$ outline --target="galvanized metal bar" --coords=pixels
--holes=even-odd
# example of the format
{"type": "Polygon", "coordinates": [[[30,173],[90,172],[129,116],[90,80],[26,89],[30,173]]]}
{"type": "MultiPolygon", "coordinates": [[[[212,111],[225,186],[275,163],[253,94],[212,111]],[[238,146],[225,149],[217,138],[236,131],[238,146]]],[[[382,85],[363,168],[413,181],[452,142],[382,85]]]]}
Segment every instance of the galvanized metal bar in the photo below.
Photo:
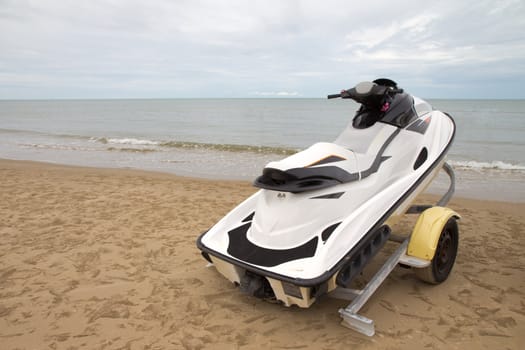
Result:
{"type": "Polygon", "coordinates": [[[443,196],[437,203],[437,206],[444,206],[449,202],[453,195],[455,191],[455,174],[453,169],[449,164],[445,162],[443,165],[443,168],[449,177],[450,181],[450,183],[449,187],[447,191],[443,196]]]}
{"type": "Polygon", "coordinates": [[[374,276],[368,283],[365,287],[360,295],[353,300],[351,304],[343,310],[353,313],[357,313],[381,284],[388,276],[392,270],[396,267],[400,259],[405,253],[407,249],[409,240],[407,239],[401,244],[374,276]]]}
{"type": "Polygon", "coordinates": [[[328,294],[329,297],[337,299],[346,300],[352,300],[364,292],[361,290],[354,289],[339,287],[338,287],[332,291],[328,294]]]}
{"type": "Polygon", "coordinates": [[[374,321],[365,317],[361,315],[357,314],[346,313],[342,308],[340,311],[341,317],[343,317],[341,324],[346,327],[354,330],[360,333],[370,337],[375,334],[375,328],[374,321]]]}
{"type": "Polygon", "coordinates": [[[384,264],[373,277],[357,297],[345,308],[339,310],[339,314],[343,319],[342,323],[343,325],[366,335],[371,336],[375,334],[374,322],[366,317],[356,314],[368,300],[396,266],[399,262],[402,256],[404,256],[408,247],[409,239],[406,239],[387,260],[384,264]]]}

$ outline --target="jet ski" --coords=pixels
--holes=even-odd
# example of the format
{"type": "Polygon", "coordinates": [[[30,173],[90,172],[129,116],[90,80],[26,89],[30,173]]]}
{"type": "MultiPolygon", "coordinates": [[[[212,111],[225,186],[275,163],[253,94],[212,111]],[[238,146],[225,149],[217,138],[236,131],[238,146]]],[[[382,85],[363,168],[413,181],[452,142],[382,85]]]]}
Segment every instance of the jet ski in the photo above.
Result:
{"type": "Polygon", "coordinates": [[[253,184],[258,190],[197,239],[197,245],[205,259],[216,267],[219,273],[240,287],[241,291],[262,299],[278,301],[287,306],[309,307],[324,295],[333,295],[354,300],[354,304],[339,311],[345,325],[369,335],[374,333],[373,321],[357,314],[358,310],[393,269],[400,264],[413,267],[420,278],[429,283],[438,284],[448,277],[454,263],[458,244],[457,213],[444,207],[454,192],[454,173],[444,160],[455,136],[455,123],[450,115],[433,109],[430,104],[405,92],[390,79],[378,79],[371,82],[361,82],[354,87],[327,97],[349,99],[361,104],[353,120],[333,142],[320,142],[287,158],[267,164],[253,184]],[[356,292],[351,289],[352,282],[389,239],[402,244],[363,290],[356,292]],[[443,168],[450,177],[452,185],[436,205],[413,205],[416,198],[443,168]],[[392,233],[392,227],[404,214],[420,214],[413,232],[403,237],[392,233]]]}

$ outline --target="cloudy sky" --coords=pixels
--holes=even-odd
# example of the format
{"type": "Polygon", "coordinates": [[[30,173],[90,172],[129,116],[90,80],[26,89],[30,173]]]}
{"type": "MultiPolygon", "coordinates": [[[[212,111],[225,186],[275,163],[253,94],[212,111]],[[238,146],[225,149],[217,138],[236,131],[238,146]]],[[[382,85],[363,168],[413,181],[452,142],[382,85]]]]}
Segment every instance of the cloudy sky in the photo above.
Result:
{"type": "Polygon", "coordinates": [[[448,0],[434,1],[398,0],[394,1],[282,0],[172,0],[100,0],[80,1],[58,0],[0,0],[0,99],[24,98],[151,98],[190,97],[321,97],[364,80],[371,80],[377,77],[389,77],[417,96],[436,98],[525,98],[525,2],[521,0],[448,0]]]}

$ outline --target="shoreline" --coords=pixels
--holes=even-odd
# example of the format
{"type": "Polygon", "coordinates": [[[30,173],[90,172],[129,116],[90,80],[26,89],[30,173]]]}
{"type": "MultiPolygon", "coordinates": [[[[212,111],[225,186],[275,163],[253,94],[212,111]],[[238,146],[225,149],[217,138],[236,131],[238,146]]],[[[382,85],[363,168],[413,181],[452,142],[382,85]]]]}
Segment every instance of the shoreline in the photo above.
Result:
{"type": "MultiPolygon", "coordinates": [[[[525,173],[509,171],[504,179],[499,176],[501,171],[495,170],[488,170],[482,175],[479,171],[460,169],[453,167],[456,175],[456,188],[454,198],[458,198],[515,203],[525,203],[525,173]],[[513,191],[509,191],[512,187],[513,191]]],[[[36,163],[36,164],[93,169],[119,170],[161,174],[171,176],[212,181],[232,181],[242,183],[252,183],[256,176],[249,176],[245,173],[237,174],[238,178],[233,178],[232,172],[221,174],[214,176],[206,172],[198,172],[179,167],[176,162],[172,164],[174,168],[147,168],[119,165],[109,166],[113,163],[108,162],[93,165],[87,164],[62,163],[58,161],[45,161],[26,159],[20,159],[0,158],[0,162],[7,161],[36,163]]],[[[449,181],[447,176],[442,171],[427,188],[427,194],[439,196],[448,190],[449,181]]],[[[256,163],[251,170],[263,168],[265,163],[275,158],[270,157],[256,163]]],[[[247,163],[248,159],[243,159],[240,166],[245,170],[246,166],[241,164],[247,163]]]]}
{"type": "MultiPolygon", "coordinates": [[[[44,347],[66,349],[118,348],[219,349],[299,348],[310,349],[350,347],[358,349],[405,349],[437,348],[488,349],[500,348],[517,349],[525,342],[525,241],[525,204],[454,197],[448,205],[461,215],[459,254],[449,280],[436,287],[419,282],[411,270],[396,268],[360,312],[376,322],[376,336],[368,338],[341,326],[337,310],[349,302],[324,297],[309,309],[287,308],[245,295],[206,264],[195,245],[196,238],[255,190],[247,181],[197,179],[141,170],[81,167],[28,161],[0,160],[0,216],[0,338],[5,349],[27,349],[44,347]]],[[[388,242],[357,282],[368,279],[373,273],[372,269],[396,246],[388,242]]],[[[411,222],[396,225],[396,232],[410,230],[411,222]]]]}

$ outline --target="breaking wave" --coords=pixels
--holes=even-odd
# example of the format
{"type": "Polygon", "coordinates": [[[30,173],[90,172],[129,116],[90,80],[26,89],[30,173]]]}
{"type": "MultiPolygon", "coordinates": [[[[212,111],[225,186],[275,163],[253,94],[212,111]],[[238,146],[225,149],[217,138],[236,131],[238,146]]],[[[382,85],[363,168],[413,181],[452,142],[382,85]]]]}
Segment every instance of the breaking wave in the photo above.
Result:
{"type": "Polygon", "coordinates": [[[484,162],[472,161],[449,161],[450,164],[456,168],[462,169],[481,170],[491,170],[510,171],[514,171],[525,172],[525,165],[516,164],[512,164],[501,161],[484,162]]]}
{"type": "Polygon", "coordinates": [[[295,153],[299,150],[295,149],[282,147],[260,146],[247,145],[225,144],[215,144],[207,143],[189,142],[171,141],[161,143],[160,146],[167,147],[179,148],[184,149],[193,149],[212,150],[217,151],[240,152],[247,152],[265,154],[279,154],[290,155],[295,153]]]}
{"type": "MultiPolygon", "coordinates": [[[[235,152],[243,152],[265,154],[271,154],[290,155],[295,153],[299,150],[293,148],[281,147],[263,146],[228,144],[218,144],[183,141],[157,141],[145,139],[127,138],[92,138],[91,141],[97,142],[109,145],[127,146],[149,146],[148,151],[152,151],[151,146],[170,148],[186,149],[191,150],[204,150],[235,152]]],[[[109,150],[119,150],[115,147],[110,147],[109,150]]],[[[125,150],[130,150],[129,148],[125,150]]]]}
{"type": "Polygon", "coordinates": [[[111,138],[107,139],[105,138],[101,138],[103,139],[99,139],[102,143],[113,144],[128,145],[149,146],[154,146],[159,145],[159,142],[155,141],[139,139],[131,138],[124,138],[120,139],[116,138],[111,138]]]}

